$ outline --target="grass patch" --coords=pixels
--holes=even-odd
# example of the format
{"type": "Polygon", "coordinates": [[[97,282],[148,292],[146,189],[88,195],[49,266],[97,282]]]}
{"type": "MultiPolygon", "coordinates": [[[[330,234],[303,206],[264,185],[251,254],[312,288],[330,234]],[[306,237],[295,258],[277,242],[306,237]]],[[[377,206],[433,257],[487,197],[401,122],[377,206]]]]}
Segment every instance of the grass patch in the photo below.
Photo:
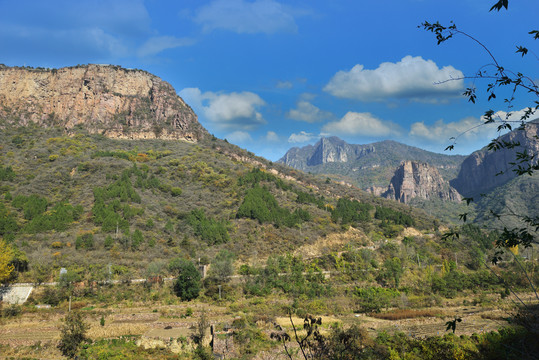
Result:
{"type": "Polygon", "coordinates": [[[369,315],[375,318],[387,320],[397,320],[410,319],[424,317],[438,317],[443,316],[443,312],[438,310],[428,309],[423,310],[403,309],[399,309],[383,313],[374,313],[369,315]]]}

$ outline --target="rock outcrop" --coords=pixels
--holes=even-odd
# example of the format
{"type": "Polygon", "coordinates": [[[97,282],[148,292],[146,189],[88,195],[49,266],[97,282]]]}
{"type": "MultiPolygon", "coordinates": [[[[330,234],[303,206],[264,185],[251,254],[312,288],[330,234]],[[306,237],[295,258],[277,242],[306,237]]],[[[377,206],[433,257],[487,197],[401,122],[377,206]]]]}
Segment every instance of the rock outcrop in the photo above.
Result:
{"type": "Polygon", "coordinates": [[[57,69],[29,68],[0,66],[0,117],[4,124],[25,126],[32,122],[44,126],[61,126],[68,131],[77,126],[83,127],[92,133],[100,133],[112,138],[147,138],[180,139],[198,141],[207,135],[207,131],[198,123],[196,114],[192,110],[177,94],[171,85],[148,72],[109,65],[86,65],[57,69]]]}
{"type": "Polygon", "coordinates": [[[516,168],[511,164],[517,162],[517,153],[525,151],[531,156],[535,155],[535,162],[539,156],[539,121],[535,120],[527,123],[523,130],[515,130],[501,137],[499,141],[513,143],[518,143],[521,145],[511,149],[506,148],[496,151],[489,151],[486,147],[473,153],[464,160],[458,175],[455,179],[451,181],[451,185],[459,191],[462,195],[469,197],[478,195],[482,193],[487,193],[497,187],[505,184],[518,175],[512,170],[516,168]]]}
{"type": "Polygon", "coordinates": [[[413,198],[430,199],[439,199],[453,201],[460,201],[461,197],[457,191],[449,185],[449,183],[443,179],[436,168],[430,166],[426,163],[422,163],[413,161],[404,161],[397,169],[393,177],[387,190],[383,195],[384,197],[397,200],[403,203],[409,203],[413,198]]]}
{"type": "Polygon", "coordinates": [[[314,152],[307,160],[307,166],[314,166],[327,163],[338,162],[345,162],[352,161],[371,152],[376,151],[373,145],[351,145],[336,137],[332,137],[328,138],[321,138],[314,146],[314,152]]]}

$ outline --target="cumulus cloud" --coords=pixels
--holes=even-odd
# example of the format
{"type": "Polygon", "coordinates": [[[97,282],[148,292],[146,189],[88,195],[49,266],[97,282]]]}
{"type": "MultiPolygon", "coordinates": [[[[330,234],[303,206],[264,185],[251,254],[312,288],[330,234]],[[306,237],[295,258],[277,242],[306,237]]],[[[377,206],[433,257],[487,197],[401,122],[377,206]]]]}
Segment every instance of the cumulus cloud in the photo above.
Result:
{"type": "Polygon", "coordinates": [[[393,122],[381,120],[369,113],[348,112],[340,121],[330,122],[323,126],[322,132],[334,135],[360,135],[370,137],[400,135],[400,127],[393,122]]]}
{"type": "Polygon", "coordinates": [[[271,131],[268,131],[265,137],[266,141],[273,142],[279,142],[280,140],[279,136],[275,132],[271,131]]]}
{"type": "Polygon", "coordinates": [[[441,119],[430,125],[428,125],[423,122],[416,122],[411,125],[409,134],[410,136],[434,142],[448,140],[453,137],[457,137],[461,134],[466,137],[477,136],[480,131],[486,129],[484,126],[482,130],[481,127],[482,122],[478,118],[472,117],[468,117],[455,122],[445,123],[443,119],[441,119]]]}
{"type": "Polygon", "coordinates": [[[227,139],[233,143],[241,143],[252,142],[252,138],[250,134],[244,131],[234,131],[226,136],[227,139]]]}
{"type": "Polygon", "coordinates": [[[243,34],[266,33],[266,34],[281,33],[293,33],[297,31],[297,27],[293,15],[287,8],[276,1],[272,0],[256,0],[252,2],[243,0],[214,0],[209,4],[200,8],[194,19],[194,21],[202,25],[203,31],[210,32],[214,30],[221,29],[243,34]]]}
{"type": "Polygon", "coordinates": [[[257,94],[250,92],[239,92],[224,93],[206,92],[202,93],[199,88],[187,88],[180,91],[180,95],[186,102],[190,104],[208,120],[223,130],[250,130],[266,123],[258,109],[266,104],[257,94]]]}
{"type": "Polygon", "coordinates": [[[330,112],[324,111],[315,106],[308,101],[302,100],[297,103],[296,109],[293,109],[287,112],[286,116],[291,119],[301,121],[312,123],[318,122],[329,119],[333,118],[333,114],[330,112]]]}
{"type": "Polygon", "coordinates": [[[525,110],[519,110],[509,114],[504,111],[499,111],[494,114],[493,118],[498,123],[494,124],[485,124],[485,117],[478,118],[471,116],[455,121],[446,123],[441,119],[430,125],[420,122],[416,122],[411,125],[409,135],[417,139],[436,143],[442,141],[448,142],[454,139],[458,142],[463,143],[468,142],[475,145],[475,142],[483,143],[493,138],[497,135],[497,126],[503,121],[519,121],[525,110]]]}
{"type": "Polygon", "coordinates": [[[195,41],[193,39],[185,38],[178,38],[171,36],[159,36],[157,37],[153,37],[149,39],[138,49],[137,54],[140,57],[152,56],[157,54],[165,50],[174,48],[179,47],[192,45],[195,41]]]}
{"type": "Polygon", "coordinates": [[[294,134],[294,133],[289,136],[288,142],[291,143],[304,143],[310,141],[318,136],[315,135],[304,131],[300,131],[300,133],[294,134]]]}
{"type": "Polygon", "coordinates": [[[396,63],[387,62],[380,64],[378,68],[373,70],[366,69],[360,64],[356,65],[349,71],[338,71],[324,88],[325,91],[337,97],[365,101],[378,101],[390,98],[404,98],[416,101],[429,101],[450,96],[455,96],[462,92],[464,83],[462,79],[451,81],[445,80],[463,78],[463,73],[451,66],[440,68],[431,60],[425,60],[421,57],[413,57],[408,55],[396,63]]]}

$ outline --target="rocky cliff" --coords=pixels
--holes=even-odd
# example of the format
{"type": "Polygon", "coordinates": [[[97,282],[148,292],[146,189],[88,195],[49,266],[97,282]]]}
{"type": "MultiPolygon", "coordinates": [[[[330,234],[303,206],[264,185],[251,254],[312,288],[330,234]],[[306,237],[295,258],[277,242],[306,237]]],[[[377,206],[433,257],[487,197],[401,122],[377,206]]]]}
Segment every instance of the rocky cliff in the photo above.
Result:
{"type": "Polygon", "coordinates": [[[207,131],[198,123],[196,114],[192,110],[177,94],[171,85],[157,77],[142,70],[125,69],[118,66],[106,65],[87,65],[57,69],[28,68],[0,66],[0,119],[5,124],[25,126],[32,122],[44,126],[60,126],[68,130],[76,126],[81,126],[93,133],[100,133],[113,138],[151,138],[199,140],[207,135],[207,131]]]}
{"type": "Polygon", "coordinates": [[[527,151],[529,155],[535,155],[535,162],[539,156],[539,121],[535,120],[526,124],[525,130],[515,130],[499,139],[502,141],[520,143],[520,145],[512,149],[504,149],[497,151],[489,151],[486,147],[473,153],[464,160],[458,175],[455,179],[451,181],[451,185],[455,188],[462,194],[467,197],[474,196],[491,191],[497,187],[505,184],[517,176],[513,170],[514,168],[511,164],[517,162],[517,152],[527,151]]]}
{"type": "Polygon", "coordinates": [[[437,169],[427,164],[414,161],[404,161],[397,169],[386,192],[382,196],[402,202],[407,203],[412,199],[418,197],[424,199],[438,199],[454,201],[460,201],[461,197],[457,191],[449,185],[449,183],[443,179],[437,169]]]}
{"type": "Polygon", "coordinates": [[[346,162],[355,160],[367,154],[375,151],[375,147],[372,145],[351,145],[336,137],[329,138],[321,138],[314,146],[314,150],[311,156],[307,160],[307,166],[314,166],[327,163],[338,162],[346,162]]]}
{"type": "Polygon", "coordinates": [[[448,155],[434,153],[389,140],[367,144],[350,144],[336,137],[321,138],[316,144],[300,148],[296,147],[290,149],[278,162],[303,171],[331,176],[336,180],[343,180],[354,185],[377,194],[379,190],[372,187],[381,188],[385,191],[397,167],[403,161],[408,160],[424,162],[436,167],[445,179],[451,179],[456,177],[458,169],[465,157],[460,155],[448,155]]]}

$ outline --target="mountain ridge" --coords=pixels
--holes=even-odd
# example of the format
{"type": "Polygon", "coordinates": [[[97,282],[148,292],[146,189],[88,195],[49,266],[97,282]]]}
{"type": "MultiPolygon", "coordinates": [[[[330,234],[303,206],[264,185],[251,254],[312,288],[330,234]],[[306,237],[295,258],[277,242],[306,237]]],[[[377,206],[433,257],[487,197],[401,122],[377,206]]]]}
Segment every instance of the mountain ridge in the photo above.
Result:
{"type": "Polygon", "coordinates": [[[391,140],[387,140],[366,144],[350,144],[337,137],[322,138],[313,145],[308,145],[300,148],[296,147],[292,148],[277,162],[282,163],[300,170],[316,174],[335,175],[342,177],[344,181],[351,183],[365,190],[374,187],[387,188],[396,168],[405,160],[418,161],[430,164],[438,169],[444,178],[448,180],[453,178],[457,175],[458,167],[465,157],[461,155],[452,155],[438,154],[391,140]]]}

